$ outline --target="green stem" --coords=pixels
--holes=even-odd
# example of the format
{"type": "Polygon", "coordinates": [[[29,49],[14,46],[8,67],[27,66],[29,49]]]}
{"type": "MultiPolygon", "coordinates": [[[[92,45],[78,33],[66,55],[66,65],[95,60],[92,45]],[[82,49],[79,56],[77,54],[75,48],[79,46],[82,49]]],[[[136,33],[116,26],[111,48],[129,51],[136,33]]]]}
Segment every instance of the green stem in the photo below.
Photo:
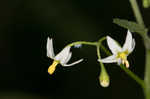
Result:
{"type": "Polygon", "coordinates": [[[146,62],[145,73],[145,77],[144,81],[145,79],[146,91],[146,96],[145,94],[146,99],[150,99],[150,50],[146,50],[146,62]]]}
{"type": "Polygon", "coordinates": [[[136,20],[138,23],[139,24],[144,27],[145,27],[143,19],[141,14],[136,0],[129,0],[131,4],[133,10],[136,20]]]}
{"type": "MultiPolygon", "coordinates": [[[[150,60],[149,62],[150,58],[150,40],[147,34],[147,32],[143,32],[141,35],[144,41],[145,46],[146,50],[146,60],[145,73],[144,82],[145,80],[144,85],[144,87],[142,84],[144,91],[144,92],[146,99],[150,99],[150,71],[149,73],[150,69],[150,60]]],[[[141,14],[137,3],[136,0],[130,0],[131,5],[135,16],[136,20],[138,23],[139,24],[144,28],[145,28],[144,22],[142,18],[142,15],[141,14]]],[[[137,82],[140,83],[140,81],[137,82]]]]}
{"type": "Polygon", "coordinates": [[[83,44],[88,45],[97,46],[97,42],[92,42],[80,41],[76,41],[78,42],[73,42],[73,43],[66,45],[69,46],[73,46],[83,44]]]}
{"type": "MultiPolygon", "coordinates": [[[[110,79],[108,74],[105,68],[103,63],[102,62],[98,62],[100,63],[101,71],[99,79],[100,81],[101,86],[106,87],[108,87],[110,82],[110,79]]],[[[106,39],[106,37],[101,38],[98,42],[97,47],[97,56],[99,60],[101,59],[100,50],[101,45],[102,47],[102,41],[106,39]]],[[[108,50],[106,49],[105,49],[104,45],[103,47],[106,52],[108,50]]]]}
{"type": "MultiPolygon", "coordinates": [[[[144,80],[145,84],[145,88],[143,88],[144,90],[145,95],[146,99],[150,99],[150,39],[145,31],[145,34],[144,31],[142,35],[141,35],[144,41],[145,46],[146,50],[146,59],[145,74],[144,80]]],[[[137,21],[141,26],[145,28],[144,21],[143,23],[142,15],[141,14],[138,6],[136,0],[130,0],[131,6],[132,4],[133,11],[137,21]]]]}
{"type": "MultiPolygon", "coordinates": [[[[102,48],[106,53],[107,51],[106,55],[107,54],[110,52],[108,51],[107,50],[104,46],[102,46],[102,40],[103,42],[106,38],[107,37],[102,37],[104,38],[99,39],[97,45],[97,53],[98,59],[101,59],[100,51],[100,47],[103,47],[102,48]]],[[[103,65],[101,62],[100,63],[103,65]]]]}
{"type": "Polygon", "coordinates": [[[149,38],[147,33],[144,33],[146,34],[141,35],[144,41],[145,47],[145,48],[150,50],[150,38],[149,38]]]}
{"type": "Polygon", "coordinates": [[[101,47],[100,47],[107,55],[111,55],[111,54],[101,43],[101,47]]]}
{"type": "Polygon", "coordinates": [[[145,85],[143,80],[142,80],[136,75],[128,69],[122,64],[120,65],[121,69],[122,69],[132,78],[140,85],[141,85],[141,86],[145,91],[145,85]]]}
{"type": "MultiPolygon", "coordinates": [[[[100,51],[100,47],[101,46],[97,45],[97,55],[98,59],[101,59],[100,51]]],[[[101,69],[103,69],[105,71],[106,71],[103,63],[101,61],[100,63],[101,69]]],[[[102,71],[103,70],[101,70],[101,71],[102,71]]]]}
{"type": "MultiPolygon", "coordinates": [[[[98,44],[97,49],[97,55],[98,59],[101,59],[100,50],[100,46],[98,44]]],[[[101,67],[101,71],[106,71],[106,70],[103,63],[101,62],[99,62],[101,67]]]]}

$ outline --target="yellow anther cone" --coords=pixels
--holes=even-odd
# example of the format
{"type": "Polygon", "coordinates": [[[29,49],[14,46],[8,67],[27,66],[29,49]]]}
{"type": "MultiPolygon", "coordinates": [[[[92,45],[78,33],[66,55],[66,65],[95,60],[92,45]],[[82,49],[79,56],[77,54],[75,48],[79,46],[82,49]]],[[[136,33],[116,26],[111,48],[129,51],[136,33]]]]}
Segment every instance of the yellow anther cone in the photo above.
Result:
{"type": "Polygon", "coordinates": [[[57,61],[53,61],[53,64],[49,66],[48,71],[48,72],[51,76],[53,74],[55,70],[57,65],[58,65],[59,62],[57,61]]]}

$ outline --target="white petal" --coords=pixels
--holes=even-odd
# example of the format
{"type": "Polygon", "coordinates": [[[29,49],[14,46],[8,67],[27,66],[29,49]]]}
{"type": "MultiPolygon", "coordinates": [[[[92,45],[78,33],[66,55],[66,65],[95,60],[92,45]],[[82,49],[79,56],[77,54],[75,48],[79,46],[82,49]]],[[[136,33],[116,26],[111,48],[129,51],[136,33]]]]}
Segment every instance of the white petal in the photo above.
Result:
{"type": "Polygon", "coordinates": [[[53,43],[52,38],[51,40],[48,36],[47,43],[47,56],[51,58],[54,58],[55,54],[54,56],[53,43]]]}
{"type": "Polygon", "coordinates": [[[123,51],[127,50],[130,51],[131,51],[133,47],[132,48],[133,44],[133,41],[131,32],[128,30],[125,42],[123,46],[123,51]]]}
{"type": "Polygon", "coordinates": [[[100,60],[98,60],[99,62],[106,63],[112,63],[117,62],[116,56],[114,55],[110,56],[109,56],[100,60]]]}
{"type": "Polygon", "coordinates": [[[109,48],[113,54],[117,54],[119,52],[123,50],[121,48],[116,41],[109,36],[107,36],[107,43],[109,47],[109,48]]]}
{"type": "Polygon", "coordinates": [[[83,59],[81,59],[79,60],[74,62],[70,64],[64,64],[63,66],[65,67],[72,66],[79,63],[83,61],[83,59]]]}
{"type": "Polygon", "coordinates": [[[61,60],[61,62],[59,62],[63,65],[66,64],[71,58],[72,54],[71,51],[68,55],[68,56],[65,60],[61,60]]]}
{"type": "Polygon", "coordinates": [[[132,47],[130,51],[129,49],[129,53],[130,53],[134,50],[135,46],[135,39],[133,39],[132,42],[132,47]]]}
{"type": "Polygon", "coordinates": [[[56,55],[55,60],[57,60],[61,62],[62,63],[64,63],[66,59],[67,59],[70,52],[70,48],[72,47],[69,46],[67,47],[65,47],[61,52],[56,55]]]}

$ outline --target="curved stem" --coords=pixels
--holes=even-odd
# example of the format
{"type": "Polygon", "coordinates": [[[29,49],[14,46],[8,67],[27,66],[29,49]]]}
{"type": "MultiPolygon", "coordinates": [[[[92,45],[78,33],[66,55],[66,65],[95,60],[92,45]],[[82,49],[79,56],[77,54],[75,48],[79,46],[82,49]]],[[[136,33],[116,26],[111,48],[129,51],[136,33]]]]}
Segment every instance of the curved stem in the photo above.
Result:
{"type": "MultiPolygon", "coordinates": [[[[100,74],[100,78],[99,78],[101,86],[106,87],[108,87],[110,82],[110,79],[108,74],[105,68],[103,63],[101,61],[100,63],[99,61],[101,70],[100,74]]],[[[101,38],[98,42],[97,47],[97,56],[99,60],[101,59],[100,50],[101,45],[102,47],[102,41],[106,39],[106,37],[101,38]]],[[[103,48],[105,48],[104,45],[103,48]]],[[[107,49],[104,50],[107,51],[107,49]]]]}
{"type": "MultiPolygon", "coordinates": [[[[97,55],[98,59],[101,59],[100,51],[100,47],[101,46],[97,45],[97,55]]],[[[106,71],[106,70],[103,63],[101,62],[99,62],[101,67],[101,71],[104,70],[102,71],[106,71]]]]}
{"type": "Polygon", "coordinates": [[[101,43],[101,47],[100,47],[107,55],[111,55],[111,54],[101,43]]]}
{"type": "MultiPolygon", "coordinates": [[[[102,37],[104,38],[99,39],[97,45],[97,53],[98,59],[101,59],[100,50],[101,45],[102,46],[104,51],[107,52],[108,52],[106,48],[103,46],[102,45],[102,40],[103,42],[106,38],[107,37],[102,37]]],[[[100,63],[101,63],[101,62],[100,61],[100,63]]]]}
{"type": "Polygon", "coordinates": [[[78,42],[73,42],[73,43],[66,45],[69,46],[73,46],[81,44],[89,45],[93,46],[97,46],[97,42],[92,42],[80,41],[76,41],[78,42]]]}

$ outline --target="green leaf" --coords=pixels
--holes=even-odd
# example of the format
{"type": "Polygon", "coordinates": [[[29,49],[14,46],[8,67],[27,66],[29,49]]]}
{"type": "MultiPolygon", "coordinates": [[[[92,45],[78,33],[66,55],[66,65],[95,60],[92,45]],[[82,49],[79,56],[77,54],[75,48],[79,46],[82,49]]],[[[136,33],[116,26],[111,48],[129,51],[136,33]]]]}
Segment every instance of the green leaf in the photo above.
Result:
{"type": "Polygon", "coordinates": [[[147,29],[143,27],[135,22],[126,20],[124,19],[115,18],[113,19],[113,23],[114,23],[124,28],[128,29],[132,32],[136,32],[140,34],[147,33],[147,29]]]}

